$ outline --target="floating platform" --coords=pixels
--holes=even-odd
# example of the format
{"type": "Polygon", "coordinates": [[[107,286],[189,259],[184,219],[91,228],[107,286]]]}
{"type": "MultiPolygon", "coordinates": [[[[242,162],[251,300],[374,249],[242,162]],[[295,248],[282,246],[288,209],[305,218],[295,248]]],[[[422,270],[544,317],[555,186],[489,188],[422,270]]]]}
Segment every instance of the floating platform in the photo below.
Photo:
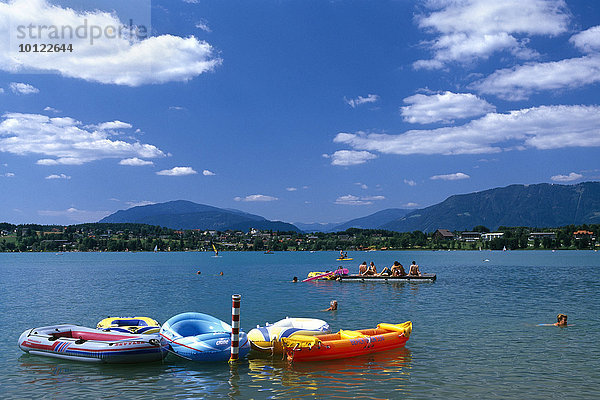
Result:
{"type": "Polygon", "coordinates": [[[337,278],[341,281],[370,282],[388,282],[427,281],[431,282],[436,280],[436,274],[431,274],[425,273],[420,276],[411,276],[407,275],[403,276],[392,276],[352,275],[342,275],[337,278]]]}

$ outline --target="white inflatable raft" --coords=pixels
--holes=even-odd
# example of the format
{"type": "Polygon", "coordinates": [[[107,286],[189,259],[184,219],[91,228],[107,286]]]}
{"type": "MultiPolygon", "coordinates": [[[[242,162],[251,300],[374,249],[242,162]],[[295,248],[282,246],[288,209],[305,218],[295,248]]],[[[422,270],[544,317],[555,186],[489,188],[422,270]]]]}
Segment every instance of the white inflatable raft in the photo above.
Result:
{"type": "Polygon", "coordinates": [[[330,328],[328,323],[320,319],[302,318],[289,318],[289,317],[272,324],[267,323],[264,327],[258,326],[250,331],[248,335],[252,348],[260,351],[277,352],[282,352],[283,348],[281,342],[282,338],[288,338],[297,335],[311,336],[330,333],[330,328]]]}
{"type": "Polygon", "coordinates": [[[91,328],[67,324],[28,329],[21,334],[18,343],[19,347],[26,353],[78,361],[109,363],[133,363],[157,361],[162,360],[167,354],[168,344],[157,334],[133,334],[109,332],[104,332],[91,328]]]}

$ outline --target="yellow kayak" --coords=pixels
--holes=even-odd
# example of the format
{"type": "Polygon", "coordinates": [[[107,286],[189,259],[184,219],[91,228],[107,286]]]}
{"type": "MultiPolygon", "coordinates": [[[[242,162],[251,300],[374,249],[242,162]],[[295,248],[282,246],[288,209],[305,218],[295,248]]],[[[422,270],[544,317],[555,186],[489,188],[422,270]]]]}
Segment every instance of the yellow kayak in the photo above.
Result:
{"type": "Polygon", "coordinates": [[[142,334],[146,334],[159,333],[160,329],[160,324],[155,320],[148,317],[108,317],[97,323],[97,328],[106,331],[142,334]]]}

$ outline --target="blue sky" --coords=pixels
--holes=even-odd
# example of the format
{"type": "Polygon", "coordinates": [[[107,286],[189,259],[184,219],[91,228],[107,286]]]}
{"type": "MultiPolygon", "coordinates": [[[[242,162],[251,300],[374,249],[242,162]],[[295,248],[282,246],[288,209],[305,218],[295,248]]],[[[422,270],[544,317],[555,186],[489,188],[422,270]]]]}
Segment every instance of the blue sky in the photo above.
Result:
{"type": "Polygon", "coordinates": [[[514,184],[556,183],[567,184],[600,179],[600,98],[600,5],[590,1],[525,0],[487,1],[226,1],[184,0],[81,1],[19,0],[0,2],[0,205],[0,222],[69,224],[95,221],[113,212],[136,205],[183,199],[224,208],[233,208],[288,222],[341,222],[388,208],[421,208],[437,203],[452,195],[514,184]],[[19,44],[73,44],[73,52],[18,53],[19,44]],[[66,27],[81,28],[81,35],[69,37],[66,27]],[[103,32],[92,40],[95,27],[103,32]],[[131,23],[139,30],[123,29],[131,23]]]}

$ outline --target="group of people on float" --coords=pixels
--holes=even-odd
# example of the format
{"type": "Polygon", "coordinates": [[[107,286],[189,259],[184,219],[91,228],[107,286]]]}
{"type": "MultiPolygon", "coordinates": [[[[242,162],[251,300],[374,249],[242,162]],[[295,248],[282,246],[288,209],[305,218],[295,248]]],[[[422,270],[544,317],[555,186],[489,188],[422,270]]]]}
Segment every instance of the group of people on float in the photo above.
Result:
{"type": "Polygon", "coordinates": [[[418,266],[415,261],[412,261],[408,274],[405,270],[402,264],[395,260],[391,267],[386,267],[378,274],[376,267],[372,261],[369,266],[365,260],[363,263],[359,265],[359,275],[368,276],[422,276],[418,266]]]}

